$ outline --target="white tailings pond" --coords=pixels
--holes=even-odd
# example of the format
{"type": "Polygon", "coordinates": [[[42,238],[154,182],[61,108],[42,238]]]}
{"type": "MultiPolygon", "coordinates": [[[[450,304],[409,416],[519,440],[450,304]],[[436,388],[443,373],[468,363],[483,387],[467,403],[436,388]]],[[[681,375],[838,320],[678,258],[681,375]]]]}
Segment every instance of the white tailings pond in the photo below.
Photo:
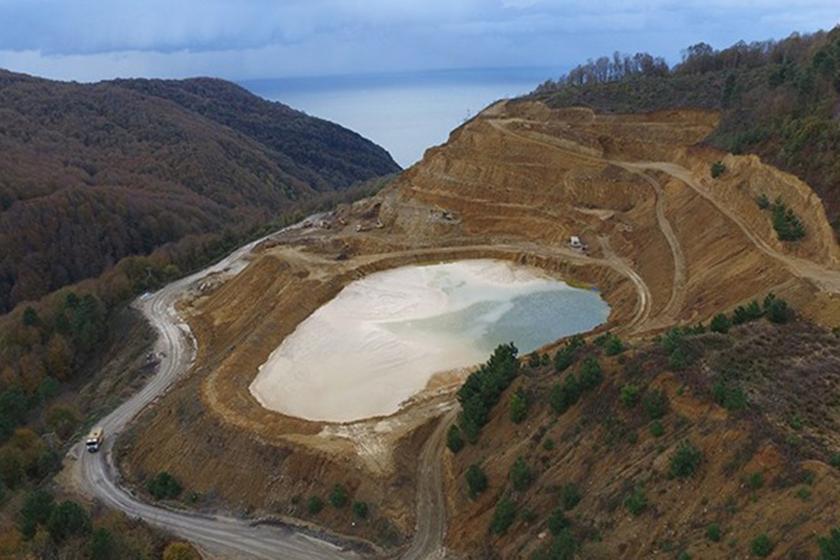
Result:
{"type": "Polygon", "coordinates": [[[513,341],[523,355],[559,338],[589,330],[606,321],[610,310],[597,291],[573,288],[535,269],[497,260],[468,260],[427,266],[407,266],[376,273],[347,285],[335,298],[315,311],[272,353],[249,388],[263,407],[291,416],[319,421],[346,422],[395,413],[406,400],[424,389],[435,373],[473,366],[485,361],[498,344],[513,341]]]}

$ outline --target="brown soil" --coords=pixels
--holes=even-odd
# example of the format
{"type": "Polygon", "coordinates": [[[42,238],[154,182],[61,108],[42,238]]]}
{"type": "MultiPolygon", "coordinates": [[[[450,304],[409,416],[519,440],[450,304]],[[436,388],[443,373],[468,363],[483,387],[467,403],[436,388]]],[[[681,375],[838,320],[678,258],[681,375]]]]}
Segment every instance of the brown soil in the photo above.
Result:
{"type": "MultiPolygon", "coordinates": [[[[428,150],[425,157],[376,197],[341,209],[326,218],[324,226],[292,233],[261,245],[249,267],[230,281],[206,285],[181,306],[199,344],[196,364],[190,375],[142,417],[123,446],[125,476],[137,480],[164,469],[174,474],[200,495],[199,505],[234,509],[257,516],[273,512],[306,517],[304,501],[313,493],[325,498],[334,483],[344,483],[357,498],[373,504],[374,520],[353,525],[350,511],[327,508],[316,520],[338,530],[385,543],[401,542],[413,530],[417,458],[423,441],[417,430],[452,406],[450,390],[460,377],[435,385],[397,416],[342,425],[326,425],[290,418],[261,408],[247,390],[261,363],[300,322],[353,279],[394,266],[478,257],[495,257],[535,265],[567,280],[597,286],[613,308],[608,327],[636,337],[679,324],[692,324],[771,291],[787,298],[803,315],[826,327],[840,324],[840,257],[820,202],[805,184],[750,157],[725,156],[696,146],[717,125],[715,114],[697,111],[671,111],[645,115],[597,115],[585,109],[551,110],[539,103],[499,103],[453,132],[447,145],[428,150]],[[808,226],[808,236],[796,245],[777,241],[768,216],[753,201],[758,192],[783,197],[808,226]],[[709,178],[709,163],[723,157],[729,170],[719,181],[709,178]],[[569,235],[581,235],[590,248],[585,255],[566,248],[569,235]]],[[[486,533],[477,523],[491,502],[492,491],[477,504],[462,506],[450,495],[456,516],[450,528],[450,545],[462,550],[473,549],[486,533]]],[[[700,416],[708,446],[736,444],[749,436],[716,413],[686,402],[684,415],[700,416]]],[[[638,524],[624,551],[636,557],[662,536],[638,524]]],[[[585,446],[568,451],[578,458],[563,469],[585,469],[597,452],[585,446]]],[[[700,496],[685,489],[679,500],[700,500],[700,496]]],[[[714,482],[729,486],[734,482],[718,476],[714,482]]],[[[650,452],[633,469],[653,460],[650,452]]],[[[518,442],[518,431],[506,435],[518,442]]]]}

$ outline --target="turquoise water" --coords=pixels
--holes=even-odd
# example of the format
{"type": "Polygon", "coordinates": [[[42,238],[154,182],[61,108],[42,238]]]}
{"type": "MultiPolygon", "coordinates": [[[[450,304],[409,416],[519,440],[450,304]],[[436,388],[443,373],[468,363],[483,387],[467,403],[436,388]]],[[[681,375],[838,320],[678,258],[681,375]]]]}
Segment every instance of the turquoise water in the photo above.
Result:
{"type": "Polygon", "coordinates": [[[535,269],[489,258],[436,264],[406,266],[375,273],[348,284],[336,297],[319,308],[296,328],[266,360],[251,386],[251,392],[264,407],[296,417],[335,422],[349,422],[369,417],[389,415],[399,410],[411,397],[423,391],[436,374],[444,372],[463,372],[485,361],[498,344],[513,342],[523,355],[565,336],[588,331],[606,321],[610,310],[597,291],[574,288],[535,269]]]}
{"type": "Polygon", "coordinates": [[[476,349],[483,354],[489,355],[499,344],[513,342],[522,354],[527,354],[561,338],[593,329],[607,320],[610,309],[597,291],[564,287],[525,294],[506,301],[480,301],[460,310],[422,319],[389,322],[383,325],[392,333],[404,335],[446,337],[470,340],[476,349]]]}

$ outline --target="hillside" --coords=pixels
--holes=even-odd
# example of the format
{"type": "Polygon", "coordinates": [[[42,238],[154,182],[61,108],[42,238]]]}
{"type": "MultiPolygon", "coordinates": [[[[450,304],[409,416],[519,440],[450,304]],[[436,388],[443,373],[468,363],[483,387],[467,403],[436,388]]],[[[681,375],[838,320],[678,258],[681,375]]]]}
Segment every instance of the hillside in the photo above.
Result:
{"type": "Polygon", "coordinates": [[[745,558],[754,557],[831,559],[835,555],[818,556],[819,544],[838,524],[837,502],[840,485],[839,397],[840,352],[836,335],[802,321],[777,324],[763,319],[720,332],[673,330],[656,340],[644,340],[630,346],[603,336],[568,344],[562,366],[530,361],[495,406],[475,442],[451,457],[452,486],[450,546],[472,558],[530,558],[536,560],[583,558],[745,558]]]}
{"type": "Polygon", "coordinates": [[[22,301],[34,300],[65,285],[97,275],[126,256],[148,254],[161,245],[193,235],[243,230],[264,224],[299,203],[399,169],[385,150],[347,129],[257,97],[235,85],[220,80],[198,79],[177,81],[125,80],[87,84],[56,82],[0,71],[0,196],[0,314],[22,301]]]}
{"type": "MultiPolygon", "coordinates": [[[[453,132],[446,144],[427,151],[423,159],[371,198],[337,208],[312,227],[279,235],[258,246],[240,274],[215,274],[184,288],[179,311],[196,338],[195,365],[119,439],[117,453],[123,479],[139,493],[161,471],[174,477],[194,500],[183,505],[205,511],[246,511],[249,517],[318,524],[371,542],[412,559],[434,557],[444,545],[458,558],[527,558],[549,540],[544,528],[560,494],[552,486],[575,482],[581,488],[581,520],[573,519],[572,538],[591,557],[647,558],[652,551],[701,550],[700,530],[682,519],[680,505],[694,496],[687,484],[666,499],[668,458],[684,438],[703,450],[705,484],[713,488],[731,457],[713,454],[718,430],[741,430],[729,440],[746,446],[752,433],[738,422],[754,422],[762,445],[779,445],[779,454],[790,453],[783,424],[795,412],[803,428],[793,470],[767,463],[756,507],[745,504],[752,498],[726,486],[746,516],[704,516],[700,524],[719,523],[726,539],[710,557],[726,557],[732,523],[754,523],[738,534],[737,555],[764,530],[778,547],[784,536],[774,524],[792,525],[810,503],[819,509],[814,522],[789,530],[794,546],[811,554],[819,536],[840,523],[830,504],[837,499],[836,476],[827,466],[837,449],[834,327],[840,325],[840,253],[822,203],[806,183],[750,155],[730,155],[701,143],[719,126],[719,113],[700,109],[631,114],[600,113],[586,108],[556,109],[539,102],[520,100],[495,104],[453,132]],[[486,412],[488,422],[457,455],[441,454],[448,425],[455,420],[466,441],[479,422],[464,422],[453,397],[466,372],[447,372],[435,378],[397,414],[338,425],[295,418],[263,408],[248,389],[260,367],[297,326],[354,280],[398,266],[491,257],[533,266],[577,286],[597,288],[612,310],[609,319],[575,360],[574,375],[588,354],[598,358],[604,380],[560,416],[548,401],[560,376],[548,365],[525,368],[495,406],[463,407],[486,412]],[[670,414],[661,420],[667,435],[650,446],[641,408],[611,411],[616,420],[602,426],[621,386],[638,384],[640,395],[663,385],[668,391],[670,414]],[[756,320],[733,329],[730,338],[686,329],[739,308],[757,298],[760,306],[772,291],[766,307],[784,315],[784,324],[756,320]],[[721,370],[750,403],[730,419],[709,396],[721,370]],[[644,482],[649,514],[626,526],[623,482],[633,471],[632,482],[644,482]],[[500,537],[489,533],[492,513],[506,495],[514,505],[510,530],[500,537]],[[477,462],[488,477],[489,490],[473,501],[465,489],[465,472],[477,462]],[[511,490],[508,472],[519,453],[535,477],[528,489],[511,490]],[[785,223],[796,218],[805,231],[796,241],[781,238],[773,217],[783,205],[785,223]],[[530,403],[524,423],[510,426],[509,403],[520,387],[530,403]],[[654,338],[677,326],[686,330],[675,360],[654,338]],[[610,357],[593,339],[608,328],[629,350],[610,357]],[[788,500],[803,485],[813,501],[785,501],[783,510],[760,514],[772,500],[788,500]],[[636,433],[633,454],[623,438],[602,443],[607,427],[624,438],[636,433]],[[580,235],[590,248],[585,253],[569,248],[569,235],[580,235]],[[554,453],[542,448],[545,427],[553,431],[554,453]],[[797,467],[814,472],[813,486],[795,475],[797,467]],[[365,504],[364,519],[347,506],[347,500],[365,504]],[[744,357],[734,374],[725,360],[744,357]],[[710,171],[717,161],[726,169],[714,178],[710,171]],[[755,353],[777,351],[764,363],[755,353]],[[589,468],[601,477],[589,487],[589,468]],[[330,503],[338,487],[346,499],[330,503]],[[691,406],[709,415],[695,419],[691,406]],[[652,534],[657,542],[631,536],[652,534]],[[797,391],[807,383],[808,397],[797,391]]],[[[731,471],[752,476],[752,465],[731,471]]],[[[559,348],[548,345],[549,363],[559,348]]]]}
{"type": "Polygon", "coordinates": [[[840,27],[830,31],[801,36],[795,33],[785,40],[737,44],[719,51],[703,43],[686,48],[682,63],[670,69],[663,60],[644,53],[628,56],[603,57],[578,67],[557,81],[550,80],[539,87],[529,98],[543,101],[552,107],[586,106],[601,111],[622,113],[681,108],[699,108],[720,111],[720,125],[704,139],[707,144],[735,154],[756,154],[766,161],[805,180],[819,194],[836,229],[840,226],[840,160],[836,156],[840,148],[840,27]]]}

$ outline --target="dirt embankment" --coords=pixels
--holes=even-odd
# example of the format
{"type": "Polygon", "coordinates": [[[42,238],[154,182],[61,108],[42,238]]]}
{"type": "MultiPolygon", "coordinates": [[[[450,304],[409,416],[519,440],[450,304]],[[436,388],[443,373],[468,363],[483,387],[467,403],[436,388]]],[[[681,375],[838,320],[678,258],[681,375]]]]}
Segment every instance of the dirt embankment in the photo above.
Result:
{"type": "MultiPolygon", "coordinates": [[[[163,469],[174,474],[199,494],[198,506],[230,508],[255,515],[279,513],[310,518],[339,530],[386,543],[401,542],[413,529],[417,458],[422,440],[417,430],[448,408],[457,377],[437,384],[398,415],[346,425],[326,425],[290,418],[262,409],[247,390],[261,363],[301,321],[355,278],[394,266],[468,258],[501,258],[538,266],[565,279],[599,287],[613,309],[610,327],[632,336],[658,332],[675,324],[693,324],[772,290],[789,299],[800,312],[826,326],[840,325],[840,275],[824,212],[806,186],[750,158],[726,157],[727,173],[714,182],[707,169],[720,155],[695,146],[716,126],[716,116],[705,112],[677,111],[635,116],[598,115],[586,110],[552,110],[535,103],[498,104],[455,131],[446,145],[429,150],[424,158],[376,197],[332,213],[316,227],[262,245],[247,270],[219,286],[210,282],[182,307],[199,345],[193,373],[142,417],[124,446],[125,475],[138,481],[163,469]],[[770,197],[781,196],[804,219],[809,235],[797,245],[777,241],[768,216],[753,200],[764,189],[770,197]],[[336,482],[372,506],[372,520],[354,524],[350,510],[329,508],[315,517],[307,514],[306,501],[311,494],[325,498],[336,482]],[[570,235],[580,235],[589,247],[584,254],[568,248],[570,235]]],[[[458,547],[470,548],[472,541],[456,529],[458,547]]]]}

